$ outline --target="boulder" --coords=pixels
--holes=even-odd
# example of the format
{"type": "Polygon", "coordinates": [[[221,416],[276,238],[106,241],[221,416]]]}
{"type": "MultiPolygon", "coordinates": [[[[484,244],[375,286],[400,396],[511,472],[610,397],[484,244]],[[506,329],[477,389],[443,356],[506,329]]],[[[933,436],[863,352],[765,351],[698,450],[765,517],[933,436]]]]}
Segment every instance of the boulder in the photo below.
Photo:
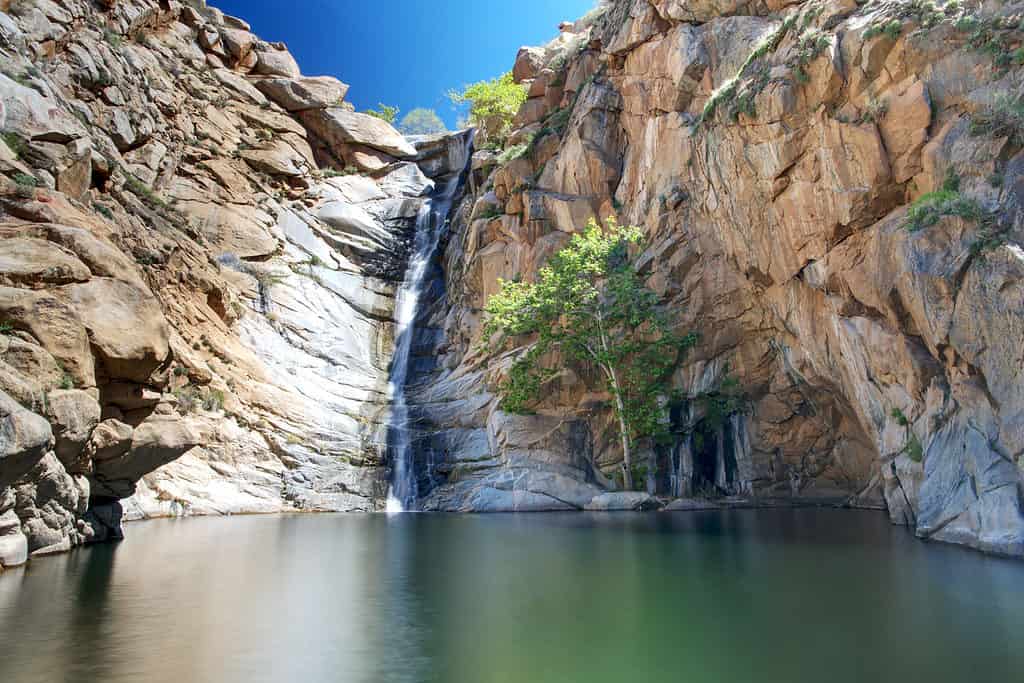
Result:
{"type": "Polygon", "coordinates": [[[383,246],[389,244],[392,238],[389,232],[374,219],[371,215],[361,208],[343,201],[331,201],[323,205],[318,211],[318,218],[330,227],[344,234],[354,235],[368,239],[378,246],[383,246]]]}
{"type": "Polygon", "coordinates": [[[521,47],[516,56],[513,69],[513,80],[517,83],[521,83],[536,78],[544,67],[546,51],[542,48],[534,47],[521,47]]]}
{"type": "Polygon", "coordinates": [[[97,236],[87,229],[53,224],[43,226],[48,240],[57,244],[72,252],[86,265],[93,275],[121,280],[142,288],[146,286],[142,281],[137,264],[108,240],[97,236]]]}
{"type": "Polygon", "coordinates": [[[15,486],[16,512],[22,523],[22,529],[27,537],[29,553],[33,556],[64,552],[83,541],[78,528],[78,519],[85,512],[89,495],[88,482],[83,478],[75,478],[69,475],[53,453],[47,453],[15,486]]]}
{"type": "Polygon", "coordinates": [[[55,100],[43,96],[35,89],[21,85],[0,73],[0,103],[5,114],[3,129],[17,132],[29,140],[45,142],[67,143],[79,138],[88,137],[88,132],[80,122],[56,104],[55,100]]]}
{"type": "Polygon", "coordinates": [[[106,278],[96,278],[87,283],[73,285],[68,288],[70,301],[88,330],[91,343],[96,350],[108,377],[145,383],[156,369],[167,359],[169,351],[168,327],[159,303],[150,292],[128,283],[106,278]],[[132,334],[125,334],[128,329],[132,334]]]}
{"type": "Polygon", "coordinates": [[[84,324],[75,307],[50,292],[19,289],[0,286],[0,318],[17,328],[25,330],[37,340],[43,348],[62,364],[77,386],[84,388],[95,386],[95,368],[89,337],[84,324]]]}
{"type": "Polygon", "coordinates": [[[25,409],[5,393],[0,392],[0,490],[16,481],[35,466],[50,448],[53,436],[50,424],[42,417],[25,409]]]}
{"type": "Polygon", "coordinates": [[[275,142],[262,149],[243,150],[239,156],[255,169],[275,176],[296,177],[304,174],[305,160],[288,145],[282,142],[275,142]]]}
{"type": "Polygon", "coordinates": [[[342,155],[346,162],[363,171],[374,173],[382,170],[398,161],[393,157],[380,151],[360,145],[353,144],[345,147],[342,151],[342,155]]]}
{"type": "Polygon", "coordinates": [[[93,431],[89,443],[89,451],[91,458],[95,461],[105,461],[120,458],[126,454],[131,446],[134,429],[129,425],[115,419],[106,419],[99,423],[93,431]]]}
{"type": "Polygon", "coordinates": [[[300,68],[292,55],[286,50],[271,49],[257,50],[257,62],[253,72],[261,75],[278,76],[289,78],[299,78],[301,74],[300,68]]]}
{"type": "Polygon", "coordinates": [[[416,148],[387,122],[372,116],[351,111],[338,107],[331,107],[326,109],[305,111],[300,114],[303,124],[332,147],[348,144],[358,144],[378,150],[400,159],[416,157],[416,148]]]}
{"type": "Polygon", "coordinates": [[[79,390],[53,390],[47,395],[46,416],[50,422],[56,442],[55,453],[69,473],[84,473],[88,471],[88,455],[83,453],[93,431],[100,420],[101,407],[89,392],[79,390]]]}
{"type": "Polygon", "coordinates": [[[28,542],[26,536],[22,533],[20,521],[14,511],[10,510],[0,515],[0,570],[24,564],[28,559],[28,542]]]}
{"type": "Polygon", "coordinates": [[[322,109],[336,105],[343,101],[350,86],[332,77],[323,76],[319,77],[283,78],[268,78],[255,81],[255,86],[268,98],[288,111],[296,112],[314,109],[322,109]]]}
{"type": "Polygon", "coordinates": [[[267,99],[261,91],[254,87],[243,77],[227,69],[218,68],[213,70],[213,74],[220,83],[231,90],[236,94],[258,105],[262,105],[267,102],[267,99]]]}
{"type": "Polygon", "coordinates": [[[393,196],[419,197],[428,194],[433,191],[435,186],[433,181],[426,177],[417,164],[409,162],[405,162],[397,165],[379,180],[379,185],[382,191],[388,195],[393,196]]]}
{"type": "Polygon", "coordinates": [[[90,271],[74,254],[59,246],[47,241],[29,237],[0,238],[0,284],[13,286],[44,287],[87,281],[90,277],[90,271]]]}
{"type": "Polygon", "coordinates": [[[135,484],[141,477],[174,460],[200,444],[200,434],[187,422],[176,415],[153,414],[134,429],[129,450],[122,455],[96,461],[92,478],[93,497],[125,498],[133,493],[135,484]]]}
{"type": "Polygon", "coordinates": [[[663,506],[657,499],[645,492],[631,491],[606,492],[594,497],[583,509],[589,511],[647,511],[659,509],[663,506]]]}

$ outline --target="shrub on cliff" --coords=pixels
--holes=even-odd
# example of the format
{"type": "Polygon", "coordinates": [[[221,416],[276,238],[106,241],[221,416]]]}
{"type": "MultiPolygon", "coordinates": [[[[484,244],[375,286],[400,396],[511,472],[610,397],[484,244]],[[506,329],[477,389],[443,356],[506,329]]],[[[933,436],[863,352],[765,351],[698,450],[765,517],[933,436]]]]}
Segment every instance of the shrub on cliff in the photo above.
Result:
{"type": "Polygon", "coordinates": [[[527,100],[527,92],[525,87],[514,82],[511,71],[489,81],[483,81],[467,86],[461,91],[450,91],[448,97],[456,105],[469,104],[468,122],[477,129],[481,144],[488,143],[503,142],[520,107],[527,100]]]}
{"type": "Polygon", "coordinates": [[[623,453],[622,475],[626,489],[633,489],[633,451],[638,439],[659,436],[667,422],[662,397],[667,394],[666,384],[682,353],[696,342],[695,334],[677,335],[669,327],[658,307],[658,297],[644,285],[629,257],[629,248],[644,241],[640,228],[621,226],[611,217],[603,227],[593,220],[541,268],[534,283],[500,281],[501,290],[487,301],[484,333],[492,351],[502,351],[511,337],[535,334],[535,339],[513,364],[501,388],[503,409],[522,414],[541,396],[544,384],[559,372],[541,364],[549,353],[558,352],[565,361],[575,361],[595,367],[604,378],[618,423],[623,453]]]}
{"type": "Polygon", "coordinates": [[[400,110],[398,107],[390,106],[383,103],[379,103],[379,110],[369,109],[364,112],[366,114],[385,121],[390,124],[394,124],[400,110]]]}

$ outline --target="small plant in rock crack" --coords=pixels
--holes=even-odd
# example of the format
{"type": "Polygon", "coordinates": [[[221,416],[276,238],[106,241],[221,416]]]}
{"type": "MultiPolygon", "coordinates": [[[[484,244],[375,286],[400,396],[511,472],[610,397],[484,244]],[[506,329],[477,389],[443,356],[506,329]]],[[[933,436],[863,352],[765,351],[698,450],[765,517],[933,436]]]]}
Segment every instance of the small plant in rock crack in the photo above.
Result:
{"type": "Polygon", "coordinates": [[[103,38],[114,50],[119,49],[122,45],[123,41],[122,37],[110,28],[105,28],[103,32],[103,38]]]}
{"type": "Polygon", "coordinates": [[[25,199],[35,199],[38,186],[41,185],[36,177],[23,173],[18,173],[13,176],[18,197],[25,199]]]}
{"type": "Polygon", "coordinates": [[[0,334],[10,334],[13,330],[13,324],[10,322],[5,320],[0,322],[0,334]]]}
{"type": "Polygon", "coordinates": [[[1024,95],[1020,94],[1012,95],[1000,94],[991,105],[973,114],[971,118],[971,134],[977,136],[985,135],[997,138],[1006,137],[1014,146],[1024,146],[1024,95]]]}
{"type": "Polygon", "coordinates": [[[885,99],[881,99],[870,95],[859,120],[860,123],[879,123],[888,111],[888,101],[885,99]]]}
{"type": "Polygon", "coordinates": [[[155,194],[151,188],[136,177],[129,173],[125,173],[124,185],[127,190],[136,196],[151,208],[166,208],[166,202],[155,194]]]}
{"type": "Polygon", "coordinates": [[[17,133],[10,131],[7,131],[0,133],[0,137],[7,146],[14,154],[16,158],[20,158],[27,150],[27,145],[24,139],[17,133]]]}
{"type": "Polygon", "coordinates": [[[963,198],[959,193],[946,190],[939,190],[932,192],[926,193],[913,202],[908,212],[905,226],[909,231],[914,232],[937,224],[941,218],[948,216],[956,216],[964,218],[975,218],[980,215],[981,209],[974,200],[963,198]]]}
{"type": "Polygon", "coordinates": [[[199,391],[194,387],[190,386],[186,386],[173,392],[177,402],[176,408],[178,412],[183,415],[187,415],[196,411],[200,401],[199,391]]]}
{"type": "Polygon", "coordinates": [[[898,39],[902,33],[903,28],[901,20],[893,19],[887,22],[875,24],[871,26],[864,32],[863,37],[866,40],[883,35],[894,41],[898,39]]]}
{"type": "Polygon", "coordinates": [[[113,220],[114,216],[113,211],[108,207],[102,204],[97,203],[93,203],[93,209],[98,213],[104,217],[109,220],[113,220]]]}
{"type": "Polygon", "coordinates": [[[202,399],[202,406],[205,411],[212,412],[222,412],[224,403],[224,395],[222,391],[214,389],[210,389],[202,399]]]}
{"type": "Polygon", "coordinates": [[[490,220],[504,215],[504,211],[497,205],[489,205],[482,211],[478,218],[486,220],[490,220]]]}
{"type": "Polygon", "coordinates": [[[986,210],[976,200],[960,195],[960,178],[951,168],[947,173],[941,189],[923,195],[913,202],[908,212],[904,227],[913,232],[935,225],[944,217],[952,216],[976,222],[983,228],[996,223],[994,214],[986,210]]]}
{"type": "Polygon", "coordinates": [[[907,441],[901,450],[897,455],[905,453],[913,462],[918,463],[922,462],[923,458],[923,447],[920,441],[911,429],[911,425],[909,420],[899,408],[894,408],[891,412],[891,416],[895,419],[900,426],[904,427],[907,437],[907,441]]]}

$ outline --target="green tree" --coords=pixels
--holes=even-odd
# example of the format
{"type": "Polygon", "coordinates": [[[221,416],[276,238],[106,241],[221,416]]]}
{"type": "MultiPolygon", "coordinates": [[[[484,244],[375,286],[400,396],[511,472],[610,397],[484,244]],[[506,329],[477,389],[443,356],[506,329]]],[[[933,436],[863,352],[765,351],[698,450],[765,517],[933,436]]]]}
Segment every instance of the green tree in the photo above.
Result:
{"type": "Polygon", "coordinates": [[[593,219],[541,268],[534,282],[500,281],[501,290],[487,301],[484,333],[492,352],[502,351],[512,337],[535,334],[535,340],[514,363],[501,387],[503,409],[516,413],[529,412],[529,405],[540,397],[543,384],[558,372],[541,366],[542,358],[551,351],[559,351],[564,359],[590,364],[600,370],[612,399],[623,451],[622,475],[625,488],[633,489],[633,449],[639,439],[666,435],[664,398],[669,375],[678,364],[682,353],[696,342],[695,334],[674,335],[658,308],[658,297],[646,287],[629,258],[629,247],[644,242],[640,228],[621,226],[610,217],[603,228],[593,219]]]}
{"type": "Polygon", "coordinates": [[[383,120],[390,124],[394,124],[400,111],[399,107],[390,106],[383,103],[378,103],[379,110],[367,109],[364,113],[383,120]]]}
{"type": "Polygon", "coordinates": [[[446,132],[447,128],[443,121],[434,110],[425,108],[416,108],[403,117],[397,129],[405,135],[427,135],[446,132]]]}
{"type": "Polygon", "coordinates": [[[449,99],[456,105],[470,104],[468,119],[471,125],[475,126],[485,142],[502,142],[509,132],[513,120],[519,109],[527,98],[527,91],[524,86],[514,83],[511,71],[489,81],[481,81],[465,87],[461,92],[453,90],[448,93],[449,99]]]}

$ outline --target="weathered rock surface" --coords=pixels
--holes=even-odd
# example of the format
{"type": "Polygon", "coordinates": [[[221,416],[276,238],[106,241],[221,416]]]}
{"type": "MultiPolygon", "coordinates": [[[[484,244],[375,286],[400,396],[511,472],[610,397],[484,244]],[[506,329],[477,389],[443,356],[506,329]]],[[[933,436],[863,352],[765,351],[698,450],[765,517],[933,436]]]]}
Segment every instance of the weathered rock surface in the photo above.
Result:
{"type": "MultiPolygon", "coordinates": [[[[409,396],[421,507],[430,510],[611,510],[714,505],[829,503],[882,508],[922,536],[1012,555],[1024,555],[1024,296],[1024,155],[1017,139],[971,124],[1023,84],[1021,66],[975,49],[962,25],[1020,15],[1021,3],[933,9],[914,3],[616,0],[543,47],[520,50],[513,74],[529,94],[509,140],[528,144],[525,155],[501,166],[492,151],[473,157],[470,189],[447,230],[414,340],[409,396]],[[678,330],[700,332],[700,341],[667,385],[673,442],[639,445],[646,491],[622,492],[613,476],[622,457],[603,386],[586,366],[567,366],[548,384],[534,416],[502,412],[494,389],[515,356],[489,357],[480,350],[482,309],[501,279],[530,278],[589,218],[613,215],[644,229],[650,248],[634,257],[678,330]],[[945,185],[969,209],[908,230],[908,205],[945,185]],[[730,378],[740,387],[728,414],[715,417],[709,407],[730,378]]],[[[464,135],[411,139],[343,103],[349,86],[331,77],[304,77],[283,45],[262,42],[245,22],[199,3],[65,1],[1,15],[0,288],[0,565],[87,542],[119,538],[121,518],[302,510],[380,510],[388,479],[387,428],[395,287],[404,273],[414,219],[434,186],[462,170],[464,135]]],[[[1020,49],[1019,26],[992,24],[1006,55],[1020,49]]]]}
{"type": "Polygon", "coordinates": [[[354,113],[342,102],[349,86],[331,77],[304,77],[284,45],[262,42],[245,22],[202,4],[147,0],[101,4],[72,0],[1,14],[0,163],[0,564],[11,566],[32,556],[122,537],[121,520],[156,516],[312,510],[377,510],[383,506],[386,483],[387,376],[393,338],[394,289],[403,274],[413,222],[436,179],[463,170],[446,162],[465,155],[465,134],[432,138],[419,149],[382,121],[354,113]],[[321,172],[321,163],[341,170],[352,156],[380,161],[381,178],[321,172]]]}
{"type": "Polygon", "coordinates": [[[894,522],[911,526],[921,536],[1011,555],[1024,555],[1024,442],[1021,438],[1022,374],[1023,153],[1018,144],[970,123],[1006,93],[1019,93],[1024,72],[973,48],[965,26],[982,20],[1007,47],[1020,45],[1014,20],[1022,5],[913,9],[911,4],[617,1],[541,49],[521,49],[513,74],[530,92],[510,140],[534,139],[525,155],[486,173],[493,156],[474,163],[475,191],[462,205],[442,258],[443,273],[433,290],[447,292],[421,316],[418,349],[422,361],[411,392],[425,453],[416,466],[429,508],[628,507],[632,496],[681,497],[675,508],[702,505],[825,503],[887,508],[894,522]],[[674,444],[642,444],[647,493],[601,494],[583,502],[574,494],[580,485],[608,489],[621,456],[609,408],[597,378],[584,366],[565,367],[546,387],[536,415],[503,425],[493,392],[512,356],[490,358],[480,352],[481,310],[500,279],[529,278],[589,218],[613,215],[644,228],[650,247],[634,257],[678,329],[702,335],[664,391],[684,397],[670,405],[674,444]],[[941,217],[918,231],[908,228],[908,205],[943,185],[968,207],[967,218],[941,217]],[[738,410],[711,422],[707,405],[729,378],[738,382],[738,410]],[[551,447],[535,439],[555,424],[578,424],[578,442],[551,447]],[[892,21],[901,27],[896,39],[879,29],[892,21]],[[581,459],[565,468],[569,448],[581,459]]]}
{"type": "Polygon", "coordinates": [[[410,158],[416,156],[416,148],[385,121],[369,115],[350,111],[341,107],[331,107],[324,109],[315,109],[301,112],[301,118],[307,127],[331,146],[340,147],[346,144],[354,144],[371,148],[398,158],[410,158]]]}

